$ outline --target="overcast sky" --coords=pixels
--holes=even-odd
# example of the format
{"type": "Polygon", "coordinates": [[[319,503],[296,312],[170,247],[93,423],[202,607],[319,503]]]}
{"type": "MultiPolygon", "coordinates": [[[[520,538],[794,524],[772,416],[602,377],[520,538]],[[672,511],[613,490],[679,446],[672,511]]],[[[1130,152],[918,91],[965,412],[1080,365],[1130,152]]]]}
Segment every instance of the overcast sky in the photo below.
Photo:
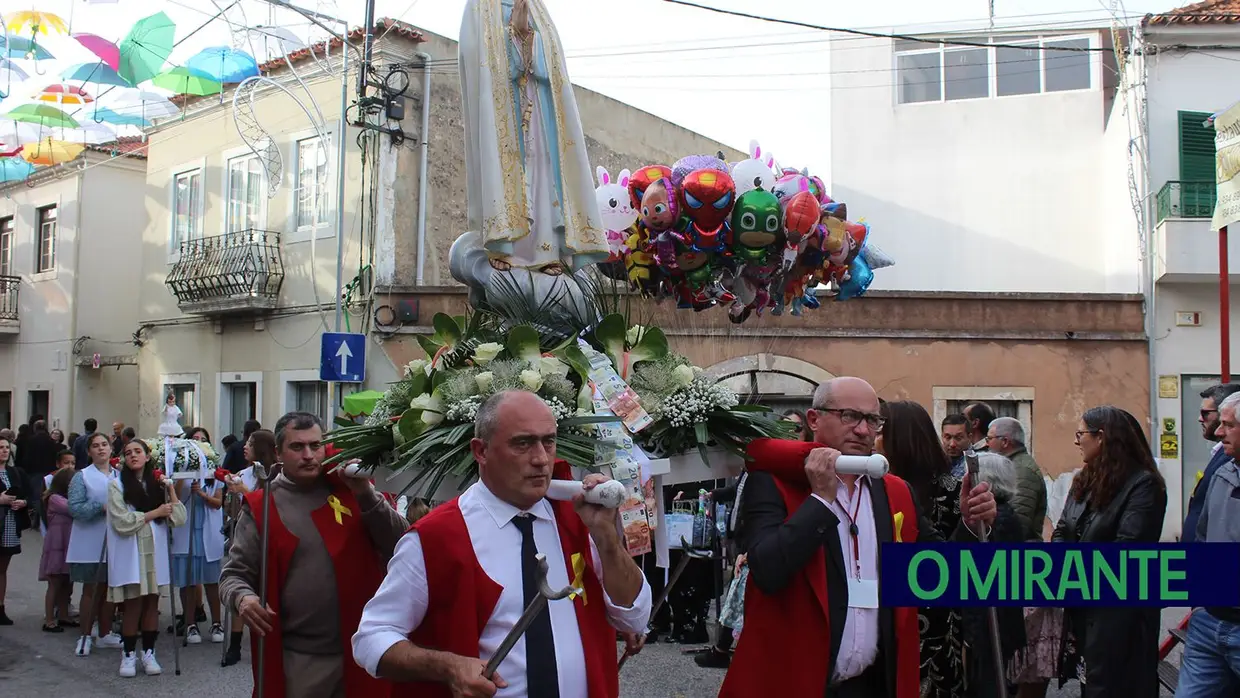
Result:
{"type": "MultiPolygon", "coordinates": [[[[737,18],[654,0],[546,0],[569,58],[568,67],[572,81],[744,150],[752,137],[784,164],[807,167],[826,176],[829,163],[828,122],[830,75],[826,32],[737,18]]],[[[702,4],[835,27],[937,31],[987,27],[988,0],[763,0],[698,0],[702,4]]],[[[231,44],[230,25],[219,19],[200,29],[228,0],[120,0],[113,2],[50,0],[32,0],[0,0],[0,12],[39,9],[72,21],[72,32],[90,32],[118,42],[136,20],[162,8],[177,24],[180,44],[171,61],[182,61],[206,46],[231,44]]],[[[1113,15],[1132,23],[1145,13],[1165,11],[1184,3],[1144,0],[1112,3],[1101,0],[995,0],[996,25],[1027,29],[1034,26],[1076,28],[1109,24],[1113,15]]],[[[455,40],[466,0],[378,0],[377,16],[395,17],[455,40]]],[[[244,15],[235,9],[226,16],[235,23],[283,25],[313,41],[324,35],[298,16],[257,0],[243,0],[244,15]]],[[[318,1],[294,0],[303,7],[345,18],[359,26],[364,16],[363,0],[318,1]]],[[[92,58],[71,40],[51,38],[46,44],[59,58],[72,63],[92,58]]],[[[872,45],[876,39],[842,38],[850,50],[872,45]]],[[[890,71],[877,71],[870,83],[891,84],[890,71]]],[[[435,65],[436,72],[455,72],[451,62],[435,65]]]]}

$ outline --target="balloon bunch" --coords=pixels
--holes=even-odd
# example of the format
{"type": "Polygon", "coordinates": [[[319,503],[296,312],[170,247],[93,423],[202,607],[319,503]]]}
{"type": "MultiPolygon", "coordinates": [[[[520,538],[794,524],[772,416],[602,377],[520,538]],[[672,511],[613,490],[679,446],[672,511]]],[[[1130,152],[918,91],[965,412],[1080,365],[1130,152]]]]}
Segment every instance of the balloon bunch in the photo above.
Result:
{"type": "Polygon", "coordinates": [[[804,170],[782,169],[752,141],[749,159],[729,164],[721,156],[691,155],[671,165],[650,165],[620,172],[617,181],[602,167],[597,168],[599,184],[596,193],[612,256],[602,267],[607,276],[628,282],[645,296],[675,298],[679,308],[705,309],[724,305],[732,321],[739,324],[755,313],[801,315],[803,309],[820,307],[814,288],[827,283],[837,301],[863,296],[873,279],[873,270],[894,264],[870,240],[869,225],[847,220],[847,206],[829,197],[823,181],[804,170]]]}

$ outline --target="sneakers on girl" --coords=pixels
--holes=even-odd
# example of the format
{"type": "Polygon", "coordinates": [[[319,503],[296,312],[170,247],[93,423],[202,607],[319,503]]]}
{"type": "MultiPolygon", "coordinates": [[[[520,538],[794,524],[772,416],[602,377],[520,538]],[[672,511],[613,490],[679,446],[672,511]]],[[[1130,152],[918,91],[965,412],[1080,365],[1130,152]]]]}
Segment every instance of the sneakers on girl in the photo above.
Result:
{"type": "Polygon", "coordinates": [[[141,656],[141,662],[144,673],[149,676],[159,675],[163,670],[157,661],[155,655],[154,650],[146,649],[141,656]]]}
{"type": "Polygon", "coordinates": [[[225,636],[222,625],[219,623],[213,623],[210,629],[210,636],[212,643],[223,643],[225,636]]]}
{"type": "Polygon", "coordinates": [[[119,676],[127,678],[135,677],[137,672],[136,666],[137,659],[134,651],[123,652],[119,670],[119,676]]]}
{"type": "Polygon", "coordinates": [[[186,642],[189,644],[199,644],[203,641],[197,625],[194,624],[189,626],[186,632],[186,642]]]}
{"type": "Polygon", "coordinates": [[[85,635],[81,635],[76,644],[75,651],[75,655],[81,657],[86,657],[90,655],[94,644],[93,636],[85,635]]]}
{"type": "Polygon", "coordinates": [[[123,641],[120,635],[115,632],[111,632],[99,639],[95,643],[97,647],[109,649],[114,649],[123,647],[123,641]]]}

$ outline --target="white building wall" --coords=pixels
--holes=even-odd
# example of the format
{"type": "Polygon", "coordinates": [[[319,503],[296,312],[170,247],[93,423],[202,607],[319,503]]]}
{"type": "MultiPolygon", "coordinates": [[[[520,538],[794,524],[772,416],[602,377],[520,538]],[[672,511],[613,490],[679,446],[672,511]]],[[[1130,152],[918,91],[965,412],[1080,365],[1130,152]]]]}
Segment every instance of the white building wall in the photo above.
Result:
{"type": "Polygon", "coordinates": [[[1108,114],[1103,85],[1102,53],[1093,54],[1091,90],[931,103],[897,104],[892,43],[886,40],[862,41],[851,40],[832,45],[831,195],[847,203],[851,219],[870,222],[874,243],[895,254],[897,266],[876,273],[873,288],[938,291],[1137,292],[1138,267],[1113,249],[1113,237],[1102,233],[1109,213],[1102,204],[1114,159],[1104,156],[1104,135],[1108,114]]]}

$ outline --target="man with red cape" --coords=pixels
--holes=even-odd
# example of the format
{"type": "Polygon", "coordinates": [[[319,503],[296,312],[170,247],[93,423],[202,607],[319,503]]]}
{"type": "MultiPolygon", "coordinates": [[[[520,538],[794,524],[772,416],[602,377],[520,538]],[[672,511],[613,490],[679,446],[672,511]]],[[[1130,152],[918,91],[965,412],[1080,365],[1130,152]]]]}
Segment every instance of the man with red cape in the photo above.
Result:
{"type": "Polygon", "coordinates": [[[273,698],[313,696],[387,698],[392,686],[369,675],[353,661],[350,639],[357,627],[364,607],[383,579],[385,565],[408,524],[368,480],[325,473],[323,433],[319,418],[306,412],[292,412],[282,417],[274,428],[277,454],[282,466],[267,486],[271,488],[271,506],[265,521],[262,488],[247,494],[221,576],[221,592],[226,603],[251,629],[255,690],[257,696],[258,666],[264,664],[264,695],[273,698]],[[260,602],[263,526],[268,526],[267,607],[260,602]],[[260,654],[258,636],[266,637],[260,654]]]}
{"type": "MultiPolygon", "coordinates": [[[[907,482],[891,474],[876,479],[836,473],[835,464],[839,455],[871,455],[884,422],[874,388],[859,378],[841,377],[820,384],[806,418],[814,442],[763,439],[752,442],[747,453],[751,457],[739,524],[742,549],[747,550],[749,571],[744,626],[719,698],[750,698],[762,695],[841,698],[917,698],[919,694],[919,629],[916,608],[879,608],[878,555],[880,543],[943,540],[918,510],[907,482]]],[[[997,509],[986,483],[969,489],[967,479],[961,500],[962,521],[992,523],[997,509]]],[[[977,540],[963,522],[954,537],[963,540],[977,540]]]]}
{"type": "MultiPolygon", "coordinates": [[[[579,494],[572,503],[544,499],[550,480],[569,477],[568,464],[555,460],[556,420],[547,405],[533,392],[505,391],[488,398],[478,409],[471,448],[478,465],[480,481],[417,521],[400,543],[379,591],[368,604],[353,643],[355,659],[370,675],[395,682],[394,697],[496,696],[506,698],[618,698],[617,631],[634,641],[649,621],[651,589],[621,540],[616,510],[585,503],[579,494]],[[538,577],[535,554],[545,554],[548,567],[546,584],[555,591],[571,585],[584,593],[549,602],[488,680],[483,669],[537,592],[538,577]]],[[[608,478],[595,474],[586,477],[584,487],[592,487],[608,478]]]]}

